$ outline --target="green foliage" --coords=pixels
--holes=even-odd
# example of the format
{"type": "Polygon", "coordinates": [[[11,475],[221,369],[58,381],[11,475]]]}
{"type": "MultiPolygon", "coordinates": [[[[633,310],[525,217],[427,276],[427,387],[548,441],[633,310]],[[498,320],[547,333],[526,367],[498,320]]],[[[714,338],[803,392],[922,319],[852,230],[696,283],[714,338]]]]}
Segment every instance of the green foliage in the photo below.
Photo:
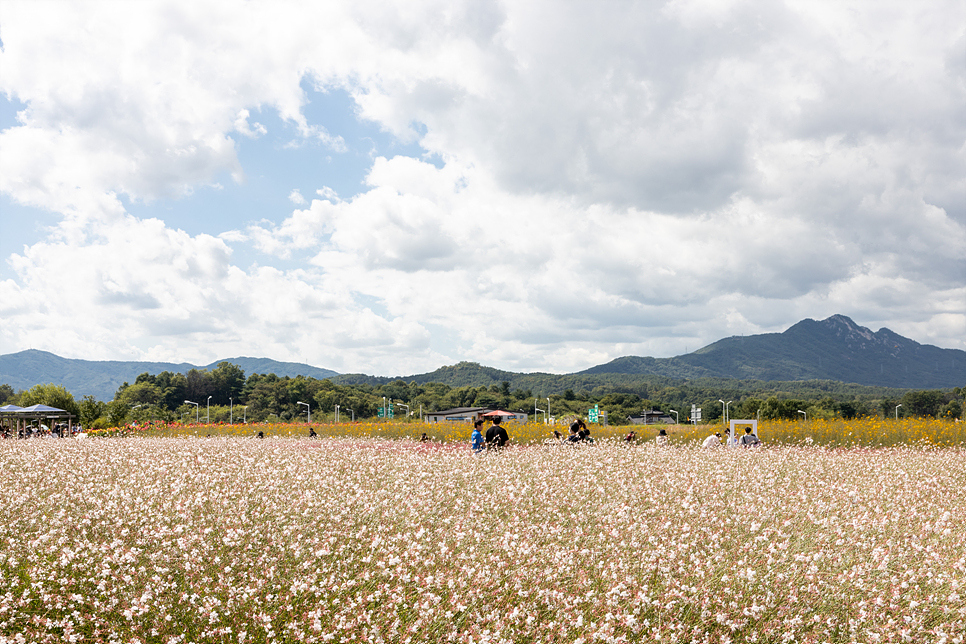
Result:
{"type": "Polygon", "coordinates": [[[926,390],[924,391],[910,391],[905,393],[901,400],[902,408],[900,412],[905,415],[917,417],[939,417],[940,410],[947,401],[943,392],[938,390],[926,390]]]}
{"type": "Polygon", "coordinates": [[[187,379],[185,375],[180,373],[173,373],[169,371],[164,371],[157,375],[152,382],[160,388],[161,392],[161,399],[159,403],[163,409],[174,411],[181,405],[186,398],[187,390],[187,379]]]}
{"type": "Polygon", "coordinates": [[[141,381],[127,387],[119,391],[118,400],[130,406],[152,404],[156,404],[162,399],[162,391],[157,385],[147,381],[141,381]]]}
{"type": "Polygon", "coordinates": [[[234,400],[239,400],[246,381],[244,370],[232,363],[223,360],[211,373],[211,380],[213,391],[212,404],[229,405],[234,400]]]}
{"type": "Polygon", "coordinates": [[[97,400],[91,395],[86,395],[79,404],[79,420],[81,425],[86,428],[93,427],[96,421],[102,417],[107,412],[107,405],[97,400]]]}
{"type": "Polygon", "coordinates": [[[826,380],[791,382],[705,378],[682,380],[655,375],[599,374],[512,374],[466,362],[433,373],[454,379],[450,382],[423,381],[426,375],[405,379],[336,377],[329,379],[254,373],[240,385],[243,370],[229,363],[221,363],[214,371],[192,370],[185,375],[163,372],[156,376],[141,373],[134,385],[123,385],[115,398],[144,406],[156,400],[156,407],[148,407],[151,418],[194,418],[194,408],[183,404],[184,399],[200,402],[200,418],[204,418],[208,395],[220,419],[231,398],[249,421],[305,419],[305,407],[297,402],[310,403],[314,420],[332,417],[338,404],[344,419],[354,409],[357,420],[374,417],[386,398],[409,405],[413,413],[437,411],[457,407],[493,407],[533,414],[535,400],[540,409],[546,408],[546,397],[551,397],[551,415],[560,418],[573,415],[584,417],[595,403],[608,413],[609,424],[625,424],[626,418],[647,409],[676,410],[682,423],[690,421],[691,404],[701,408],[704,421],[717,422],[724,413],[719,399],[732,402],[729,409],[731,418],[790,419],[800,419],[799,409],[807,412],[809,418],[853,418],[878,415],[893,417],[895,405],[904,402],[900,412],[952,418],[962,416],[961,390],[919,392],[858,385],[826,380]]]}
{"type": "Polygon", "coordinates": [[[13,387],[8,384],[0,384],[0,406],[8,404],[15,404],[12,402],[16,394],[13,387]]]}
{"type": "Polygon", "coordinates": [[[766,400],[761,409],[761,418],[770,420],[777,419],[783,419],[792,420],[803,417],[798,410],[807,412],[808,402],[797,399],[789,399],[781,400],[773,396],[766,400]]]}
{"type": "Polygon", "coordinates": [[[112,427],[119,427],[125,425],[127,421],[130,407],[122,401],[116,400],[108,404],[106,414],[107,426],[112,427]]]}
{"type": "Polygon", "coordinates": [[[27,407],[38,404],[42,404],[69,412],[78,418],[80,414],[80,409],[73,396],[63,385],[48,384],[39,384],[20,394],[20,406],[27,407]]]}

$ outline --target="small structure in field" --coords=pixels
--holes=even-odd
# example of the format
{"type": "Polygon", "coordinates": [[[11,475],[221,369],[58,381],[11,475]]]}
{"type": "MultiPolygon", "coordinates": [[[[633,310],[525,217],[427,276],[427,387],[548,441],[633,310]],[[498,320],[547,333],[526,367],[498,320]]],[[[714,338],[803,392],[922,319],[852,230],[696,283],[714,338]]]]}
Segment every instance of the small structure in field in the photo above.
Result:
{"type": "Polygon", "coordinates": [[[675,419],[668,414],[661,411],[651,409],[653,410],[644,411],[642,414],[629,416],[627,420],[631,424],[642,424],[646,425],[663,423],[670,424],[675,424],[675,419]]]}

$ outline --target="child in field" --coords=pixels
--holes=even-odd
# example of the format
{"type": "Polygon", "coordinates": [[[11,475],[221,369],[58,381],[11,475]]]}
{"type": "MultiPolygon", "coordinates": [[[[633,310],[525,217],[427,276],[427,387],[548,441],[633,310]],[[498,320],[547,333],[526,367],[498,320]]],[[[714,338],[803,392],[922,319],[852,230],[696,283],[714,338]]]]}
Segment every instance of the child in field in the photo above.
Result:
{"type": "Polygon", "coordinates": [[[474,453],[480,453],[484,448],[484,441],[482,433],[480,429],[484,422],[483,420],[476,420],[474,424],[474,428],[471,435],[471,448],[474,453]]]}

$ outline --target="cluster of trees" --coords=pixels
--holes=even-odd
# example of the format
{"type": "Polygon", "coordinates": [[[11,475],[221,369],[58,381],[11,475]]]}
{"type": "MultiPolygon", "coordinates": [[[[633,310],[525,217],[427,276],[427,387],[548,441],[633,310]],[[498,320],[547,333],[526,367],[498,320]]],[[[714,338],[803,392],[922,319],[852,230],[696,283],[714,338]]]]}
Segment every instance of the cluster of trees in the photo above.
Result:
{"type": "Polygon", "coordinates": [[[798,419],[800,409],[813,418],[880,416],[901,416],[962,418],[965,389],[939,390],[911,390],[895,396],[854,396],[846,398],[831,395],[793,396],[772,394],[765,396],[740,390],[733,380],[710,381],[701,385],[660,382],[658,386],[634,385],[635,391],[621,391],[597,385],[592,391],[568,389],[560,393],[536,392],[532,389],[512,388],[508,380],[497,384],[452,386],[436,382],[420,383],[398,380],[376,384],[369,382],[345,384],[303,376],[281,378],[273,374],[253,374],[247,378],[243,369],[224,361],[211,371],[194,369],[186,373],[140,374],[133,384],[124,383],[109,403],[86,396],[78,404],[62,385],[40,385],[17,394],[7,385],[0,385],[0,404],[12,403],[26,406],[39,402],[67,410],[76,415],[85,426],[115,426],[133,421],[165,420],[229,422],[289,421],[306,418],[310,409],[314,420],[331,419],[337,405],[343,418],[373,418],[386,401],[393,400],[396,418],[404,416],[406,405],[412,415],[458,407],[493,407],[533,414],[536,407],[555,416],[585,415],[594,404],[607,413],[610,424],[621,424],[645,410],[677,411],[680,422],[689,422],[692,404],[701,408],[703,421],[720,420],[726,408],[719,400],[731,401],[727,408],[731,418],[798,419]]]}

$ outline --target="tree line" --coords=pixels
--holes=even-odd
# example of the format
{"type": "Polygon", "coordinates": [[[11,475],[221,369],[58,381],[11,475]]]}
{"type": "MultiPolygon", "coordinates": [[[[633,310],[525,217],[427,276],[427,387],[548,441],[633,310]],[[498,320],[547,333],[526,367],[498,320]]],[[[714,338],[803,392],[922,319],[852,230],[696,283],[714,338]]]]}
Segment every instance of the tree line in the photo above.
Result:
{"type": "Polygon", "coordinates": [[[334,379],[253,374],[247,377],[243,369],[227,361],[212,369],[193,369],[185,373],[141,373],[133,383],[123,382],[110,402],[101,402],[88,395],[78,402],[62,385],[46,384],[16,393],[9,385],[0,385],[0,403],[27,406],[40,402],[72,412],[84,426],[106,427],[153,420],[171,421],[249,422],[306,420],[310,411],[314,421],[332,420],[337,405],[343,420],[375,418],[385,401],[392,400],[396,418],[423,413],[461,407],[486,407],[526,413],[542,418],[547,409],[552,417],[586,416],[591,406],[607,412],[609,424],[626,424],[629,417],[650,409],[675,414],[680,422],[690,422],[692,404],[702,409],[702,421],[719,421],[727,408],[730,418],[796,419],[801,409],[811,418],[894,417],[908,417],[962,418],[965,389],[904,391],[867,389],[850,395],[847,390],[832,384],[803,387],[796,383],[758,383],[720,379],[674,381],[665,378],[594,383],[593,389],[568,388],[557,392],[520,387],[512,388],[509,379],[494,384],[453,386],[437,382],[394,381],[341,383],[334,379]]]}

